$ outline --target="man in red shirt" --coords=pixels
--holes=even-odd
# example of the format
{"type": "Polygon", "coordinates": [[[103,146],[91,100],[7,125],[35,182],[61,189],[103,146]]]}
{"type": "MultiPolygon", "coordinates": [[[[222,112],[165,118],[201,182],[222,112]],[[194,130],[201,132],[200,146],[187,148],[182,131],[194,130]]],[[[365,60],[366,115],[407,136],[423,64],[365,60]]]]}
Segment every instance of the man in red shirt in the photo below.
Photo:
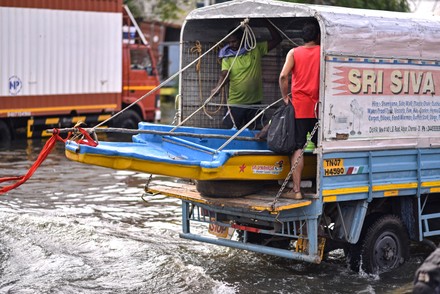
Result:
{"type": "MultiPolygon", "coordinates": [[[[320,55],[320,30],[317,21],[304,24],[303,33],[304,45],[290,50],[286,56],[286,60],[279,77],[279,82],[281,93],[285,103],[289,103],[288,76],[292,74],[291,87],[291,98],[295,111],[295,137],[296,145],[291,158],[291,165],[298,161],[297,166],[292,175],[293,185],[293,191],[283,194],[284,198],[302,199],[302,194],[300,190],[301,175],[304,165],[304,157],[300,156],[307,140],[307,133],[311,133],[317,121],[317,105],[319,98],[320,55]]],[[[317,143],[316,132],[312,138],[312,142],[317,143]]]]}

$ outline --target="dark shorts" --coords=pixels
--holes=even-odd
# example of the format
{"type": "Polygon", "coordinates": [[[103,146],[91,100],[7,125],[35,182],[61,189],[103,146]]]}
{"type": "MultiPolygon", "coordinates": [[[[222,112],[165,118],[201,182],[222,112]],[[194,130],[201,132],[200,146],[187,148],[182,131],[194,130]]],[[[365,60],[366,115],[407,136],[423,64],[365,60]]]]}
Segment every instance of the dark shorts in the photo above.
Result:
{"type": "MultiPolygon", "coordinates": [[[[256,116],[259,110],[254,107],[250,108],[242,107],[237,107],[229,106],[230,113],[226,107],[226,112],[223,118],[223,124],[225,128],[229,129],[233,127],[233,122],[230,116],[232,114],[237,129],[240,129],[256,116]]],[[[262,124],[260,123],[261,119],[259,118],[247,127],[250,129],[261,129],[262,124]]]]}
{"type": "MultiPolygon", "coordinates": [[[[305,144],[307,140],[307,133],[311,133],[316,123],[317,123],[317,119],[313,118],[309,118],[307,119],[295,119],[295,139],[296,143],[295,150],[302,149],[303,149],[305,144]]],[[[317,145],[317,130],[312,138],[312,142],[316,145],[317,145]]]]}

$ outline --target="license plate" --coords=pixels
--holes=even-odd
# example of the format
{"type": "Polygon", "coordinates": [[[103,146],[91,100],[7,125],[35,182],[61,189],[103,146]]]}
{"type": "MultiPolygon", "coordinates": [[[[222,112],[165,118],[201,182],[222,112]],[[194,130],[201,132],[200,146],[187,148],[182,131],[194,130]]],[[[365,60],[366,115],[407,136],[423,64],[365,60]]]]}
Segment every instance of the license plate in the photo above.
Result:
{"type": "Polygon", "coordinates": [[[228,227],[223,226],[216,224],[211,224],[213,223],[209,224],[208,232],[213,235],[219,238],[226,238],[230,239],[232,237],[233,229],[228,227]]]}

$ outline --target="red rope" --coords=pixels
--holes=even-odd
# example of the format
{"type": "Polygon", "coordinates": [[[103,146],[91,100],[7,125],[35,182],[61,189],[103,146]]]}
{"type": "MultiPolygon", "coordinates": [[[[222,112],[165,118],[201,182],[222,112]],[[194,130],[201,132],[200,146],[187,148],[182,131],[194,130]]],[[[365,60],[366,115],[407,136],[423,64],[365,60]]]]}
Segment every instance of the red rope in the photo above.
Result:
{"type": "Polygon", "coordinates": [[[83,144],[88,145],[94,147],[95,147],[99,144],[98,143],[94,141],[87,131],[83,129],[78,127],[78,130],[83,134],[86,139],[87,140],[82,139],[78,140],[77,144],[83,144]]]}
{"type": "Polygon", "coordinates": [[[0,188],[0,194],[3,194],[21,185],[27,181],[33,174],[36,170],[47,157],[54,147],[56,142],[59,141],[65,142],[65,140],[58,135],[58,130],[54,129],[53,135],[49,139],[44,146],[38,157],[26,174],[22,176],[0,178],[0,182],[13,181],[15,180],[16,182],[10,185],[0,188]]]}
{"type": "MultiPolygon", "coordinates": [[[[67,139],[64,139],[59,136],[59,129],[53,129],[53,134],[45,144],[43,148],[38,157],[26,174],[22,176],[0,178],[0,183],[8,181],[17,181],[10,185],[0,188],[0,195],[5,193],[11,190],[16,188],[26,182],[34,173],[37,169],[47,157],[53,149],[57,141],[60,141],[64,143],[69,139],[71,134],[69,133],[67,139]]],[[[78,128],[79,131],[83,134],[86,139],[82,139],[78,141],[78,144],[84,144],[95,147],[98,145],[84,129],[78,128]]]]}

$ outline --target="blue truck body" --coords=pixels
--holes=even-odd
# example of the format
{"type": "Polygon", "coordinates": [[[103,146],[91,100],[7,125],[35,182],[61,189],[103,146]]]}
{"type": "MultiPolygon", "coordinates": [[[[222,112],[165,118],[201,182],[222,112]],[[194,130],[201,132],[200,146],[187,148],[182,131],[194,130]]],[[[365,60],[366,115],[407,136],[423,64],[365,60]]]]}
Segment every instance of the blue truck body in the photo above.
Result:
{"type": "MultiPolygon", "coordinates": [[[[408,259],[410,241],[421,242],[440,234],[440,99],[437,88],[440,84],[440,54],[436,48],[440,37],[440,22],[434,17],[421,17],[408,13],[396,13],[259,0],[236,0],[195,10],[189,14],[183,27],[181,38],[181,68],[188,64],[194,55],[190,48],[198,41],[207,50],[226,34],[223,30],[246,19],[255,24],[254,30],[257,38],[263,39],[269,35],[260,24],[267,18],[285,34],[283,43],[263,60],[265,103],[269,104],[279,97],[278,78],[287,51],[296,46],[289,41],[298,42],[300,29],[304,21],[316,19],[321,27],[321,80],[320,85],[318,143],[313,152],[304,154],[312,163],[312,176],[302,178],[309,183],[303,200],[276,199],[277,188],[262,187],[260,191],[239,199],[224,197],[205,197],[190,185],[178,189],[152,184],[149,189],[182,199],[183,238],[310,262],[319,263],[325,257],[325,253],[337,248],[344,249],[353,269],[361,267],[368,272],[381,272],[395,268],[408,259]],[[194,223],[206,223],[212,235],[194,229],[194,223]]],[[[210,58],[201,65],[203,74],[198,79],[193,71],[181,73],[180,82],[180,103],[179,114],[183,120],[200,104],[199,91],[207,93],[215,86],[220,68],[213,52],[210,58]]],[[[194,125],[207,127],[221,121],[222,113],[210,113],[209,118],[203,113],[193,121],[194,125]]],[[[223,190],[232,189],[229,183],[224,182],[223,190]]]]}

